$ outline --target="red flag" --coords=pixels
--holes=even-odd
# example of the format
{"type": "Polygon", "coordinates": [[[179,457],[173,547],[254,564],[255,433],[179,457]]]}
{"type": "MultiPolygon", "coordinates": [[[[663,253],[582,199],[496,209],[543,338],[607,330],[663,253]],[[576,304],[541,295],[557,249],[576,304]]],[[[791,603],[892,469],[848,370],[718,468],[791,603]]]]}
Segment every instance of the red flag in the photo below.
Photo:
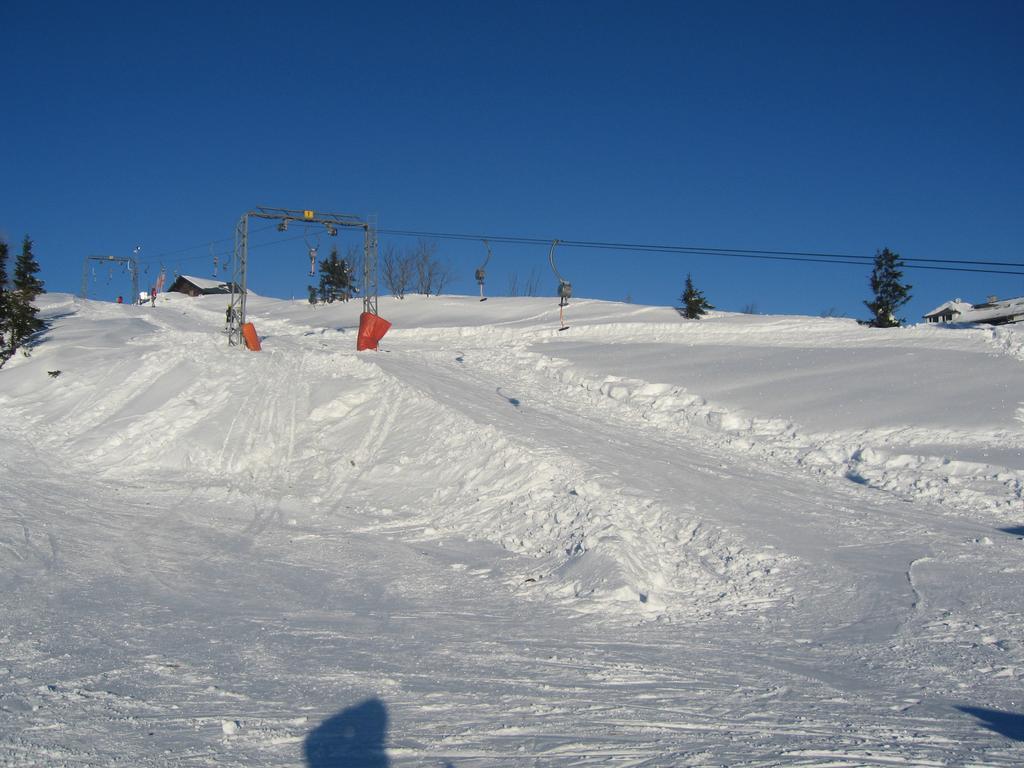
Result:
{"type": "Polygon", "coordinates": [[[376,350],[379,341],[384,336],[391,326],[390,322],[372,313],[364,312],[360,316],[360,323],[357,341],[357,351],[369,350],[376,350]]]}

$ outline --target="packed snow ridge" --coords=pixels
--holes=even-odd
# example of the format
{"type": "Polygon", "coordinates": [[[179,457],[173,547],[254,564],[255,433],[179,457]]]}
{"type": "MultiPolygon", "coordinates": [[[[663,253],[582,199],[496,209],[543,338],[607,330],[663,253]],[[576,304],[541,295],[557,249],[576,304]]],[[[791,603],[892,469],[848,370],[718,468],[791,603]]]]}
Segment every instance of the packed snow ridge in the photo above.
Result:
{"type": "Polygon", "coordinates": [[[484,306],[456,297],[383,301],[382,311],[395,325],[380,352],[356,354],[353,347],[355,304],[324,307],[252,297],[251,310],[265,341],[263,354],[227,346],[220,297],[191,298],[166,293],[155,308],[115,306],[57,296],[46,297],[51,328],[29,357],[17,357],[5,369],[1,401],[23,433],[54,459],[112,482],[146,483],[148,478],[251,496],[274,521],[322,516],[359,503],[367,530],[399,527],[426,539],[455,536],[488,541],[529,558],[510,578],[509,588],[531,596],[565,600],[578,610],[611,610],[640,618],[675,612],[758,610],[791,596],[782,572],[801,567],[793,555],[706,514],[685,496],[651,498],[645,481],[574,450],[574,443],[634,442],[653,455],[696,441],[723,458],[746,454],[779,472],[805,471],[839,486],[853,482],[907,499],[926,498],[944,505],[950,515],[976,509],[1015,518],[1024,495],[1024,408],[1019,399],[1021,334],[1014,330],[866,329],[846,320],[716,314],[700,322],[684,321],[673,310],[589,301],[572,307],[573,328],[556,332],[548,300],[493,300],[484,306]]]}

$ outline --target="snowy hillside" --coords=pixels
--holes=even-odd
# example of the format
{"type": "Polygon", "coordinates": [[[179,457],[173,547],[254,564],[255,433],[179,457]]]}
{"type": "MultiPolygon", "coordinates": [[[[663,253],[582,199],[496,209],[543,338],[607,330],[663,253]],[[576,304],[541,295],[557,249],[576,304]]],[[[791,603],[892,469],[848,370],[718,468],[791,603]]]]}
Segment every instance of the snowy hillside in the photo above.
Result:
{"type": "Polygon", "coordinates": [[[35,349],[0,368],[0,765],[582,766],[587,765],[1020,765],[1024,758],[1024,329],[916,327],[875,331],[843,319],[718,314],[686,322],[673,309],[581,300],[568,308],[569,331],[558,333],[558,308],[551,299],[382,298],[379,312],[394,324],[378,352],[355,353],[356,302],[322,307],[250,296],[248,307],[264,345],[260,354],[227,347],[223,298],[165,294],[150,308],[42,296],[49,329],[35,349]]]}

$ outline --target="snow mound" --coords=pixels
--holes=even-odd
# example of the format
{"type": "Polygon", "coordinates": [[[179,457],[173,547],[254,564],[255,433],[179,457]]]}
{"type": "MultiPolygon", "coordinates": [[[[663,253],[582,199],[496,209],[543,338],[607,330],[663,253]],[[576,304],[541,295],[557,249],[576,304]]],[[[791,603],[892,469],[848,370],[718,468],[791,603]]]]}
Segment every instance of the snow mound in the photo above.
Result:
{"type": "MultiPolygon", "coordinates": [[[[338,350],[352,342],[341,328],[316,331],[283,317],[259,322],[273,342],[258,356],[229,348],[219,330],[204,329],[214,315],[185,303],[179,312],[165,302],[157,307],[115,309],[89,302],[73,306],[73,314],[54,320],[53,331],[62,343],[40,346],[34,355],[5,373],[8,402],[47,452],[111,483],[145,484],[154,478],[181,487],[184,500],[201,488],[248,496],[274,519],[294,521],[297,509],[320,518],[359,508],[363,531],[400,525],[420,537],[454,536],[493,542],[522,557],[506,576],[510,587],[541,598],[565,600],[580,610],[624,610],[631,615],[655,615],[674,610],[699,615],[710,610],[744,610],[787,598],[773,577],[788,558],[770,550],[753,548],[702,520],[700,511],[684,504],[672,509],[631,491],[593,481],[587,468],[562,451],[534,447],[513,431],[478,422],[395,372],[384,372],[373,357],[338,350]],[[59,365],[63,375],[41,387],[42,370],[59,365]]],[[[641,387],[629,397],[669,399],[659,388],[641,387]]],[[[608,397],[625,397],[628,390],[609,384],[608,397]]]]}

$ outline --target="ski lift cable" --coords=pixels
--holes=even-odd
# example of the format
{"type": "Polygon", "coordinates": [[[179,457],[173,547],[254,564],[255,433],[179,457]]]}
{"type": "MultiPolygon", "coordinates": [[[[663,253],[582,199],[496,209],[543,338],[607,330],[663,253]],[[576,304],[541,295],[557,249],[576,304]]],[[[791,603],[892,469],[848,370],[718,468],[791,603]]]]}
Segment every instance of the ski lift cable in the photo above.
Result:
{"type": "MultiPolygon", "coordinates": [[[[560,246],[571,247],[740,258],[755,258],[764,260],[859,265],[873,263],[873,256],[824,252],[721,248],[693,246],[654,245],[650,244],[583,240],[560,240],[560,246]]],[[[905,268],[912,269],[1011,275],[1024,275],[1024,263],[981,259],[952,259],[900,257],[905,268]],[[997,269],[984,269],[979,267],[994,267],[997,269]]],[[[507,236],[392,229],[377,229],[379,234],[458,240],[487,240],[491,242],[531,245],[550,243],[552,239],[520,236],[507,236]]],[[[136,257],[138,264],[156,263],[163,258],[187,253],[209,245],[210,240],[200,244],[155,254],[144,259],[136,257]]],[[[271,223],[249,231],[251,236],[277,226],[271,223]]],[[[270,243],[250,244],[249,248],[265,247],[287,241],[277,240],[270,243]]],[[[211,241],[216,244],[234,242],[234,236],[211,241]]],[[[208,258],[208,254],[195,257],[181,257],[181,262],[208,258]]]]}
{"type": "MultiPolygon", "coordinates": [[[[826,252],[723,248],[698,246],[644,244],[638,243],[581,240],[561,240],[561,246],[573,247],[731,257],[757,258],[785,261],[812,261],[818,263],[861,264],[873,262],[874,256],[826,252]]],[[[901,257],[901,261],[907,268],[1017,275],[1023,272],[992,269],[974,269],[969,267],[1024,268],[1024,263],[993,260],[901,257]],[[929,267],[925,264],[967,265],[964,267],[929,267]]],[[[458,240],[479,240],[515,244],[544,244],[552,242],[547,238],[391,229],[377,229],[379,234],[458,240]]],[[[138,263],[158,261],[162,258],[186,253],[209,245],[207,241],[199,244],[156,254],[145,259],[137,258],[138,263]]],[[[277,226],[271,223],[249,231],[251,236],[277,226]]],[[[217,244],[234,242],[234,236],[212,241],[217,244]]],[[[185,257],[181,261],[207,257],[185,257]]],[[[263,246],[251,244],[250,248],[263,246]]]]}
{"type": "MultiPolygon", "coordinates": [[[[723,248],[699,246],[676,246],[577,240],[563,240],[562,244],[569,247],[575,247],[677,253],[690,253],[704,255],[749,256],[810,257],[820,259],[831,259],[852,260],[839,263],[874,263],[875,256],[821,252],[788,251],[780,250],[723,248]]],[[[936,263],[993,266],[1024,267],[1024,263],[970,259],[946,259],[915,257],[901,257],[900,261],[907,263],[936,263]]]]}
{"type": "MultiPolygon", "coordinates": [[[[158,253],[144,259],[137,259],[138,263],[155,262],[165,257],[176,256],[207,247],[212,244],[232,243],[236,240],[233,234],[232,236],[205,242],[190,246],[158,253]]],[[[249,233],[249,237],[274,227],[274,223],[268,225],[251,229],[249,233]]],[[[185,261],[197,259],[208,258],[204,255],[196,257],[189,257],[178,259],[178,261],[185,261]]]]}
{"type": "MultiPolygon", "coordinates": [[[[570,247],[582,247],[615,250],[626,250],[646,252],[675,253],[682,255],[700,255],[730,258],[745,258],[772,261],[869,266],[873,263],[874,257],[851,256],[843,258],[835,256],[829,256],[821,258],[705,250],[682,250],[677,248],[654,246],[631,246],[627,248],[612,244],[602,244],[562,241],[562,245],[570,247]]],[[[974,262],[966,260],[947,260],[900,258],[905,269],[1016,275],[1024,276],[1023,271],[987,269],[968,267],[940,266],[915,263],[918,262],[941,262],[971,264],[975,263],[1014,266],[1019,265],[1003,262],[974,262]]]]}
{"type": "MultiPolygon", "coordinates": [[[[264,248],[302,239],[305,235],[299,235],[287,238],[280,238],[265,242],[249,244],[248,249],[252,250],[260,248],[264,248]]],[[[174,260],[178,263],[207,260],[211,257],[209,252],[195,256],[183,256],[174,260]]],[[[146,259],[138,259],[137,263],[143,266],[161,261],[161,257],[172,255],[177,252],[170,252],[153,256],[146,259]]],[[[229,263],[233,255],[233,249],[216,250],[215,255],[223,258],[225,266],[229,263]]],[[[253,234],[268,229],[268,227],[253,230],[253,234]]],[[[212,241],[214,244],[224,242],[225,241],[212,241]]],[[[209,240],[205,245],[209,247],[209,240]]],[[[194,248],[185,250],[196,250],[194,248]]]]}
{"type": "MultiPolygon", "coordinates": [[[[785,261],[814,261],[819,263],[870,264],[874,261],[874,256],[820,252],[721,248],[697,246],[682,246],[583,240],[560,240],[561,245],[569,247],[731,257],[756,258],[785,261]]],[[[493,242],[517,244],[535,244],[550,243],[550,239],[519,236],[505,236],[412,230],[380,229],[379,234],[459,240],[478,240],[486,238],[493,242]]],[[[924,264],[960,264],[965,265],[1022,268],[1024,263],[973,259],[948,259],[900,257],[905,266],[917,269],[938,269],[969,272],[982,271],[1000,274],[1024,274],[1016,271],[978,270],[966,268],[920,266],[924,264]]]]}

